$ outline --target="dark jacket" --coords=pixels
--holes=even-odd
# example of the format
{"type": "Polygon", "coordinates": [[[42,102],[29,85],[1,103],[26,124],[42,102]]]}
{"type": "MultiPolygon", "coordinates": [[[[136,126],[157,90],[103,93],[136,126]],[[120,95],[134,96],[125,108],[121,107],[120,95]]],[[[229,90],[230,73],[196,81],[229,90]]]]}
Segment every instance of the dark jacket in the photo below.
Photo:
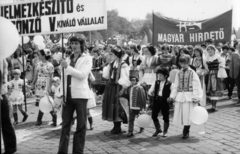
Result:
{"type": "MultiPolygon", "coordinates": [[[[163,102],[160,103],[166,103],[167,103],[167,99],[169,98],[171,91],[171,87],[172,83],[169,81],[167,79],[164,85],[164,87],[162,93],[162,98],[163,102]]],[[[154,92],[154,103],[158,103],[160,102],[156,102],[157,99],[160,86],[160,82],[158,79],[155,83],[154,92]]]]}

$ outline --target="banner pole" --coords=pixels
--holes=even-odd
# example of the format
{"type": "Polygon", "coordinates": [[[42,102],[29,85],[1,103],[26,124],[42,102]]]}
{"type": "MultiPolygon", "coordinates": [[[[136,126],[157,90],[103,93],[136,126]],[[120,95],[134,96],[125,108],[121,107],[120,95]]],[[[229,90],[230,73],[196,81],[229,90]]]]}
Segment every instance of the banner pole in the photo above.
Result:
{"type": "MultiPolygon", "coordinates": [[[[1,110],[0,117],[0,145],[2,145],[2,134],[1,136],[2,132],[2,116],[1,101],[2,101],[0,98],[0,112],[1,110]]],[[[3,84],[2,75],[3,75],[2,72],[3,70],[0,69],[0,94],[2,94],[2,82],[3,84]]],[[[1,65],[3,65],[3,61],[4,60],[0,60],[0,61],[1,64],[0,65],[1,65]]],[[[0,148],[0,153],[2,153],[2,148],[0,148]]]]}
{"type": "MultiPolygon", "coordinates": [[[[65,105],[65,78],[64,73],[64,69],[62,66],[62,75],[63,89],[63,101],[65,105]]],[[[64,59],[64,41],[63,32],[62,35],[62,59],[64,59]]]]}
{"type": "Polygon", "coordinates": [[[26,91],[25,78],[26,74],[25,69],[25,65],[23,51],[24,50],[23,45],[23,35],[22,38],[22,54],[23,68],[23,82],[24,80],[23,87],[24,98],[25,108],[25,112],[27,112],[27,108],[26,97],[26,91]]]}
{"type": "Polygon", "coordinates": [[[154,47],[154,10],[152,10],[152,44],[154,47]]]}

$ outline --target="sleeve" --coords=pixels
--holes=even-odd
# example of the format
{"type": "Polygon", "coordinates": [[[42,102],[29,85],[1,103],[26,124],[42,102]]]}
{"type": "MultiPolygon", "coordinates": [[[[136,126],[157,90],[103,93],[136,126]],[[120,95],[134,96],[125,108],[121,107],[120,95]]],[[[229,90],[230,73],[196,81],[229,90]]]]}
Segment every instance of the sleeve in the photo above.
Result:
{"type": "Polygon", "coordinates": [[[129,79],[129,74],[130,68],[131,67],[127,66],[127,64],[123,64],[125,65],[122,65],[120,77],[118,81],[119,84],[124,88],[126,88],[130,86],[131,84],[130,80],[129,79]]]}
{"type": "Polygon", "coordinates": [[[227,78],[227,74],[225,68],[225,59],[221,57],[219,57],[218,60],[220,64],[219,63],[219,68],[217,76],[219,78],[227,78]]]}
{"type": "Polygon", "coordinates": [[[193,76],[192,74],[193,80],[192,79],[193,91],[193,98],[199,100],[201,100],[203,95],[203,91],[201,87],[201,83],[199,78],[197,74],[193,71],[192,70],[193,76]]]}
{"type": "Polygon", "coordinates": [[[172,83],[171,88],[171,92],[170,97],[174,99],[176,98],[177,94],[177,90],[179,83],[179,72],[181,71],[177,72],[177,74],[176,74],[174,83],[172,83]]]}
{"type": "Polygon", "coordinates": [[[85,59],[84,63],[82,63],[81,67],[82,65],[81,69],[77,69],[72,67],[73,66],[68,65],[68,67],[64,70],[67,70],[68,73],[74,77],[80,80],[84,80],[82,79],[87,78],[91,70],[92,66],[92,58],[89,56],[88,55],[85,59]]]}
{"type": "Polygon", "coordinates": [[[48,69],[49,74],[50,73],[54,73],[54,66],[51,64],[49,64],[48,69]]]}
{"type": "Polygon", "coordinates": [[[139,95],[138,93],[140,103],[140,107],[141,109],[145,109],[146,107],[146,95],[145,91],[141,86],[139,89],[139,95]]]}
{"type": "Polygon", "coordinates": [[[148,89],[148,93],[151,97],[152,96],[154,95],[155,85],[156,82],[154,82],[151,86],[149,90],[148,89]]]}
{"type": "Polygon", "coordinates": [[[102,76],[103,78],[108,79],[110,78],[110,64],[106,65],[108,66],[103,67],[103,71],[102,76]]]}

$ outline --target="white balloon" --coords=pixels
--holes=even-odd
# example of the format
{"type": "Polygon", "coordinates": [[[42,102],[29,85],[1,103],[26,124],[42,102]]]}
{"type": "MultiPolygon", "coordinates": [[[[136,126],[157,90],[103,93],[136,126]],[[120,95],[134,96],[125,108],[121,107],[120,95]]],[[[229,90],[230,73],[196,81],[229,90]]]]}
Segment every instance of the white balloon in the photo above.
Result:
{"type": "Polygon", "coordinates": [[[39,50],[45,49],[46,45],[43,43],[41,44],[39,44],[38,47],[39,50]]]}
{"type": "Polygon", "coordinates": [[[150,126],[152,118],[151,120],[151,117],[147,114],[143,114],[141,115],[137,118],[137,122],[140,127],[145,128],[150,126]]]}
{"type": "Polygon", "coordinates": [[[9,20],[5,18],[1,17],[0,18],[0,51],[0,58],[3,59],[8,57],[14,53],[17,48],[19,44],[19,35],[18,30],[17,30],[15,25],[9,20]]]}
{"type": "Polygon", "coordinates": [[[68,43],[68,39],[64,39],[63,42],[64,40],[64,44],[68,43]]]}
{"type": "MultiPolygon", "coordinates": [[[[31,39],[27,36],[24,36],[23,39],[23,44],[27,44],[30,40],[31,39]]],[[[22,37],[20,37],[19,42],[20,45],[22,45],[22,37]]]]}
{"type": "Polygon", "coordinates": [[[52,97],[51,97],[47,95],[43,97],[40,101],[39,105],[39,109],[44,113],[48,113],[53,110],[53,106],[55,105],[52,97]]]}
{"type": "Polygon", "coordinates": [[[204,124],[208,119],[208,114],[207,110],[203,107],[199,106],[195,106],[197,107],[194,107],[190,116],[191,121],[195,124],[198,125],[204,124]]]}
{"type": "Polygon", "coordinates": [[[39,45],[43,43],[44,40],[42,36],[40,35],[36,35],[35,37],[34,35],[34,40],[33,40],[35,44],[39,45]]]}

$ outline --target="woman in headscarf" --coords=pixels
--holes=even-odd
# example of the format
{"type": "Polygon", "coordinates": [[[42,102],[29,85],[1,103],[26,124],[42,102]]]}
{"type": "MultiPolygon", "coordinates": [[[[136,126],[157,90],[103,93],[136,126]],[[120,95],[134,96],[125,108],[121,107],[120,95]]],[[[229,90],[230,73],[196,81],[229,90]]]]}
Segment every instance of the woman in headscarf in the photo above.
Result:
{"type": "Polygon", "coordinates": [[[224,87],[223,86],[223,79],[227,77],[227,75],[225,69],[225,61],[222,59],[220,54],[218,54],[218,50],[216,49],[214,45],[210,45],[205,49],[207,49],[208,55],[206,61],[208,68],[209,72],[208,77],[207,91],[207,95],[209,98],[211,102],[212,106],[212,111],[217,111],[217,100],[219,100],[219,98],[223,96],[224,87]]]}
{"type": "Polygon", "coordinates": [[[198,75],[201,82],[201,86],[203,90],[203,96],[201,102],[200,100],[200,105],[205,107],[206,105],[206,90],[205,79],[205,75],[206,75],[208,71],[206,63],[206,61],[203,57],[203,52],[201,47],[198,47],[194,48],[193,58],[192,63],[192,67],[193,65],[196,69],[196,72],[198,75]]]}
{"type": "Polygon", "coordinates": [[[111,133],[116,134],[118,134],[122,132],[121,127],[121,123],[127,123],[127,116],[128,112],[126,112],[126,107],[120,102],[119,98],[119,94],[122,94],[124,90],[125,89],[130,86],[131,82],[129,80],[129,72],[130,68],[123,59],[122,59],[125,53],[121,47],[119,46],[116,46],[112,47],[111,52],[113,55],[114,59],[107,67],[107,71],[103,71],[103,76],[108,80],[106,84],[105,89],[102,106],[102,119],[108,121],[113,122],[114,126],[112,130],[111,129],[111,133]]]}

